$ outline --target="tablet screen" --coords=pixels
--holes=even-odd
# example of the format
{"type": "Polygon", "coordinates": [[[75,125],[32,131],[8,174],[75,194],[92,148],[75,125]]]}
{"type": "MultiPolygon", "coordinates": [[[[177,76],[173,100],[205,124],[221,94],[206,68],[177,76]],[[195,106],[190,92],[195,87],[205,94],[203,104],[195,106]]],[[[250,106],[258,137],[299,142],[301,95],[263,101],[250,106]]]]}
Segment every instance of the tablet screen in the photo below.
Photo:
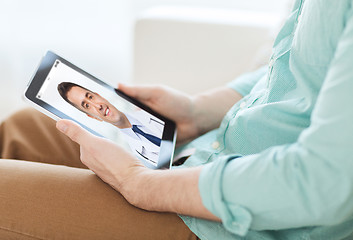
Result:
{"type": "MultiPolygon", "coordinates": [[[[74,120],[95,134],[105,137],[120,145],[124,146],[132,152],[147,166],[151,168],[157,168],[168,166],[172,157],[173,147],[173,142],[165,131],[166,125],[166,120],[162,117],[145,110],[138,103],[134,102],[119,91],[98,80],[93,79],[87,74],[71,66],[71,64],[61,58],[56,58],[51,65],[47,67],[48,72],[39,79],[41,83],[33,95],[39,103],[45,103],[40,105],[55,114],[60,118],[69,118],[74,120]],[[59,116],[62,112],[63,116],[59,116]]],[[[32,83],[36,78],[35,76],[32,83]]]]}

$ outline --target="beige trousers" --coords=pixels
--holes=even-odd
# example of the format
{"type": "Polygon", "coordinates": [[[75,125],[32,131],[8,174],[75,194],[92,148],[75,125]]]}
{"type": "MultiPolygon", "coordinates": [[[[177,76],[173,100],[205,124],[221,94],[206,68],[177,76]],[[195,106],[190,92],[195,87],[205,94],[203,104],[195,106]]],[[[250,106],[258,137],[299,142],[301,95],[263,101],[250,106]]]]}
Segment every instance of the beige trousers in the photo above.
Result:
{"type": "Polygon", "coordinates": [[[42,114],[32,109],[26,109],[15,114],[3,122],[0,127],[0,156],[4,159],[18,159],[16,160],[0,160],[0,239],[86,239],[104,240],[113,239],[156,239],[198,239],[176,214],[151,212],[139,209],[131,205],[117,192],[102,181],[79,161],[79,147],[65,136],[56,130],[54,121],[42,114]]]}

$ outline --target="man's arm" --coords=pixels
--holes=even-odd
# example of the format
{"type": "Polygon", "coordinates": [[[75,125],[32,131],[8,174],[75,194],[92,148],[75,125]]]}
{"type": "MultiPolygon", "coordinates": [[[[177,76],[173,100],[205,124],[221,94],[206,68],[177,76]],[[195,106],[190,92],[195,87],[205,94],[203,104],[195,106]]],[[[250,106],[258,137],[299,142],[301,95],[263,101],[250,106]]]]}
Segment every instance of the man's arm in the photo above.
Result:
{"type": "Polygon", "coordinates": [[[352,224],[353,214],[353,157],[353,107],[352,91],[353,87],[353,71],[351,59],[353,55],[353,8],[346,14],[347,21],[319,94],[312,114],[310,126],[302,132],[295,143],[273,147],[257,154],[246,156],[233,160],[234,156],[227,156],[203,167],[199,179],[199,190],[204,204],[207,209],[220,218],[227,229],[235,229],[231,224],[227,225],[233,219],[239,219],[240,210],[247,212],[250,217],[245,221],[236,221],[245,229],[250,226],[254,230],[274,230],[312,226],[332,226],[344,223],[352,224]]]}
{"type": "Polygon", "coordinates": [[[195,167],[197,168],[181,169],[177,169],[168,171],[164,170],[157,170],[141,169],[133,174],[122,183],[120,188],[118,189],[130,203],[136,206],[150,211],[167,212],[172,212],[184,215],[193,216],[216,221],[220,221],[220,219],[206,209],[202,202],[198,186],[199,177],[202,167],[195,167]]]}
{"type": "Polygon", "coordinates": [[[221,87],[216,89],[200,94],[193,98],[193,107],[194,125],[198,127],[198,136],[209,131],[219,127],[221,121],[230,108],[243,97],[236,91],[230,88],[226,87],[221,87]]]}

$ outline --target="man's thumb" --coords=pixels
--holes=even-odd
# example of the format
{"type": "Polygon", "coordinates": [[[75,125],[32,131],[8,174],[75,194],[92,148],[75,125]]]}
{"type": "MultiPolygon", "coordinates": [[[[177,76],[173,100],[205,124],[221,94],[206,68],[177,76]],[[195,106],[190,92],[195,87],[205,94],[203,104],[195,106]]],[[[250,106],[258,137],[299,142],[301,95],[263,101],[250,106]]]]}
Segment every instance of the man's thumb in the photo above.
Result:
{"type": "Polygon", "coordinates": [[[58,129],[65,134],[74,141],[81,145],[82,144],[83,144],[92,137],[91,134],[76,123],[72,121],[68,120],[59,120],[56,124],[57,129],[58,129]]]}

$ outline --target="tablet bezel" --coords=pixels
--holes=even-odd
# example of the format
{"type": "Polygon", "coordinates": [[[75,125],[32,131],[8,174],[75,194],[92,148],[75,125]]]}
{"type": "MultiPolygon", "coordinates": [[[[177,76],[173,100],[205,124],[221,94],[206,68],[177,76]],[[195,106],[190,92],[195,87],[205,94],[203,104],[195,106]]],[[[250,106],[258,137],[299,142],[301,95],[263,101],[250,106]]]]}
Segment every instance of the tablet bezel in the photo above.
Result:
{"type": "Polygon", "coordinates": [[[170,155],[169,161],[165,160],[161,164],[160,160],[157,166],[152,165],[148,161],[144,161],[146,166],[153,169],[170,168],[172,163],[176,139],[176,126],[174,122],[152,110],[152,109],[135,99],[125,94],[118,89],[114,88],[108,84],[90,74],[49,50],[41,61],[38,67],[27,86],[24,95],[25,100],[29,101],[33,105],[40,111],[47,115],[55,120],[62,119],[69,119],[78,123],[87,130],[96,135],[103,137],[103,136],[79,122],[47,103],[37,98],[37,95],[46,79],[55,61],[58,60],[65,64],[74,70],[82,74],[88,78],[111,91],[115,92],[117,95],[165,122],[165,123],[160,150],[160,156],[170,155]]]}

